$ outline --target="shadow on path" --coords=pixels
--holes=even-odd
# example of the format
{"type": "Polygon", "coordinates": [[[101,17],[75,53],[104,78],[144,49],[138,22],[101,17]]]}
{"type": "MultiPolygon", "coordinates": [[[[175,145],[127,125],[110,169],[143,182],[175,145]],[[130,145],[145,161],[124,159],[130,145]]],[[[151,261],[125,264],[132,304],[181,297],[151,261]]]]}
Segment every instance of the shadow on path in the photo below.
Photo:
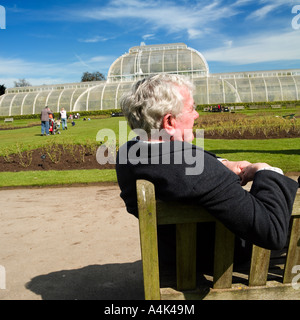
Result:
{"type": "Polygon", "coordinates": [[[70,270],[63,270],[35,277],[25,285],[27,289],[41,296],[43,300],[144,300],[142,265],[141,261],[137,261],[132,263],[97,265],[92,265],[78,269],[70,270]]]}

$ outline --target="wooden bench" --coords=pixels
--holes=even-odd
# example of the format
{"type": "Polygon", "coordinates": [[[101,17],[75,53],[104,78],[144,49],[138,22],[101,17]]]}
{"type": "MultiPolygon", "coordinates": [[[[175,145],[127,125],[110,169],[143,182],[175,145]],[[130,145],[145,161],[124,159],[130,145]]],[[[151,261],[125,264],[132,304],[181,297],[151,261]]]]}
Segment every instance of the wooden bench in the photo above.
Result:
{"type": "Polygon", "coordinates": [[[252,105],[248,107],[250,108],[248,109],[252,110],[265,109],[269,107],[265,105],[252,105]]]}
{"type": "Polygon", "coordinates": [[[246,108],[243,106],[235,106],[234,109],[237,110],[243,110],[246,108]]]}
{"type": "Polygon", "coordinates": [[[300,270],[300,195],[297,195],[291,220],[291,232],[285,260],[283,276],[275,281],[268,281],[271,251],[253,245],[251,262],[247,284],[233,283],[234,235],[203,208],[177,203],[168,203],[155,200],[155,192],[153,184],[145,180],[137,180],[137,187],[140,236],[144,281],[145,300],[176,299],[281,299],[300,299],[300,289],[296,290],[293,281],[296,275],[293,267],[299,265],[300,270]],[[196,224],[202,222],[215,222],[216,229],[215,238],[214,267],[211,286],[207,287],[197,287],[196,252],[196,224]],[[157,233],[157,226],[165,224],[176,224],[176,263],[177,287],[160,288],[157,233]]]}
{"type": "Polygon", "coordinates": [[[12,122],[15,120],[12,118],[6,118],[5,117],[4,122],[12,122]]]}
{"type": "Polygon", "coordinates": [[[279,109],[283,106],[279,105],[271,105],[271,108],[274,109],[279,109]]]}

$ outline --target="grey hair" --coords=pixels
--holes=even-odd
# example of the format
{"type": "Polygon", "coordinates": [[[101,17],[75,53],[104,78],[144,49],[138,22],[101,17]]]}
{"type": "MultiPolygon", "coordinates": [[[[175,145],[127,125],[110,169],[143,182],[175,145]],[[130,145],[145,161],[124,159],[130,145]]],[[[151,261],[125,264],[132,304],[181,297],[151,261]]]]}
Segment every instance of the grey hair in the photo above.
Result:
{"type": "Polygon", "coordinates": [[[143,129],[149,134],[152,129],[161,129],[164,115],[170,113],[175,117],[179,115],[182,111],[184,103],[183,98],[180,92],[180,88],[184,87],[188,89],[191,95],[193,95],[194,86],[190,80],[186,77],[181,75],[161,73],[144,79],[137,82],[133,85],[131,92],[128,93],[122,96],[120,103],[123,113],[127,119],[131,129],[143,129]]]}

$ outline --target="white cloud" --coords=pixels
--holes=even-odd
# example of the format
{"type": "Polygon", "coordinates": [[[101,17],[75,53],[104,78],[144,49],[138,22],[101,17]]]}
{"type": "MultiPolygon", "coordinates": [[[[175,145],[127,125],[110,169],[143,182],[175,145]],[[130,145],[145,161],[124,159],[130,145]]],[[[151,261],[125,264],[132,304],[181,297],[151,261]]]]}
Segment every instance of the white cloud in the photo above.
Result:
{"type": "Polygon", "coordinates": [[[162,1],[156,0],[149,2],[142,0],[129,0],[123,1],[115,0],[109,2],[107,6],[100,8],[90,8],[83,10],[71,11],[67,14],[69,18],[85,20],[89,21],[94,20],[114,22],[123,24],[124,20],[128,21],[128,27],[133,21],[143,21],[143,23],[148,23],[152,30],[163,29],[169,33],[173,33],[185,31],[191,39],[203,36],[203,29],[221,19],[226,19],[239,13],[239,12],[233,5],[229,6],[225,4],[220,0],[216,0],[210,1],[206,0],[194,5],[183,5],[174,1],[162,1]]]}
{"type": "Polygon", "coordinates": [[[248,19],[261,19],[265,18],[268,14],[274,10],[277,6],[273,4],[274,5],[267,5],[255,11],[248,16],[248,19]]]}
{"type": "Polygon", "coordinates": [[[257,6],[261,5],[261,7],[260,7],[251,13],[248,17],[248,19],[256,19],[260,20],[272,14],[276,10],[282,7],[288,7],[292,8],[294,1],[292,0],[259,0],[261,1],[256,1],[257,6]]]}
{"type": "Polygon", "coordinates": [[[281,33],[253,35],[252,36],[241,40],[238,45],[236,45],[237,41],[231,44],[231,46],[226,45],[215,49],[204,51],[203,54],[208,61],[216,61],[234,64],[249,64],[254,63],[275,61],[300,60],[299,32],[295,31],[281,33]]]}
{"type": "Polygon", "coordinates": [[[14,86],[14,81],[24,78],[33,85],[52,84],[59,84],[73,82],[79,82],[84,71],[88,71],[92,72],[97,71],[101,72],[106,75],[109,67],[115,59],[115,57],[109,56],[79,57],[81,56],[75,54],[73,61],[67,64],[61,63],[54,63],[34,62],[25,60],[18,58],[12,58],[0,57],[0,84],[4,84],[8,88],[14,86]]]}
{"type": "Polygon", "coordinates": [[[153,39],[155,35],[156,34],[146,34],[142,36],[142,39],[145,40],[153,39]]]}
{"type": "Polygon", "coordinates": [[[89,38],[83,39],[78,39],[79,42],[89,43],[93,43],[104,42],[109,40],[112,39],[112,38],[100,36],[94,36],[89,38]]]}

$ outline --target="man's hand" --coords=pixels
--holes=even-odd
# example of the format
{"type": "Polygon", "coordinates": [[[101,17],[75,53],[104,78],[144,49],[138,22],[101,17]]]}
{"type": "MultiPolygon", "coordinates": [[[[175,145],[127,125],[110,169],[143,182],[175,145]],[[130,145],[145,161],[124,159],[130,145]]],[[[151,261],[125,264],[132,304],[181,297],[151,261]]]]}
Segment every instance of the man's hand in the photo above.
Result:
{"type": "Polygon", "coordinates": [[[247,161],[233,161],[223,160],[222,163],[229,169],[239,176],[244,169],[245,168],[250,165],[251,165],[251,163],[247,161]]]}
{"type": "Polygon", "coordinates": [[[266,163],[255,163],[247,166],[243,169],[239,175],[241,179],[241,185],[243,186],[247,184],[248,182],[253,180],[254,178],[255,173],[259,170],[264,168],[271,167],[271,166],[266,163]]]}

